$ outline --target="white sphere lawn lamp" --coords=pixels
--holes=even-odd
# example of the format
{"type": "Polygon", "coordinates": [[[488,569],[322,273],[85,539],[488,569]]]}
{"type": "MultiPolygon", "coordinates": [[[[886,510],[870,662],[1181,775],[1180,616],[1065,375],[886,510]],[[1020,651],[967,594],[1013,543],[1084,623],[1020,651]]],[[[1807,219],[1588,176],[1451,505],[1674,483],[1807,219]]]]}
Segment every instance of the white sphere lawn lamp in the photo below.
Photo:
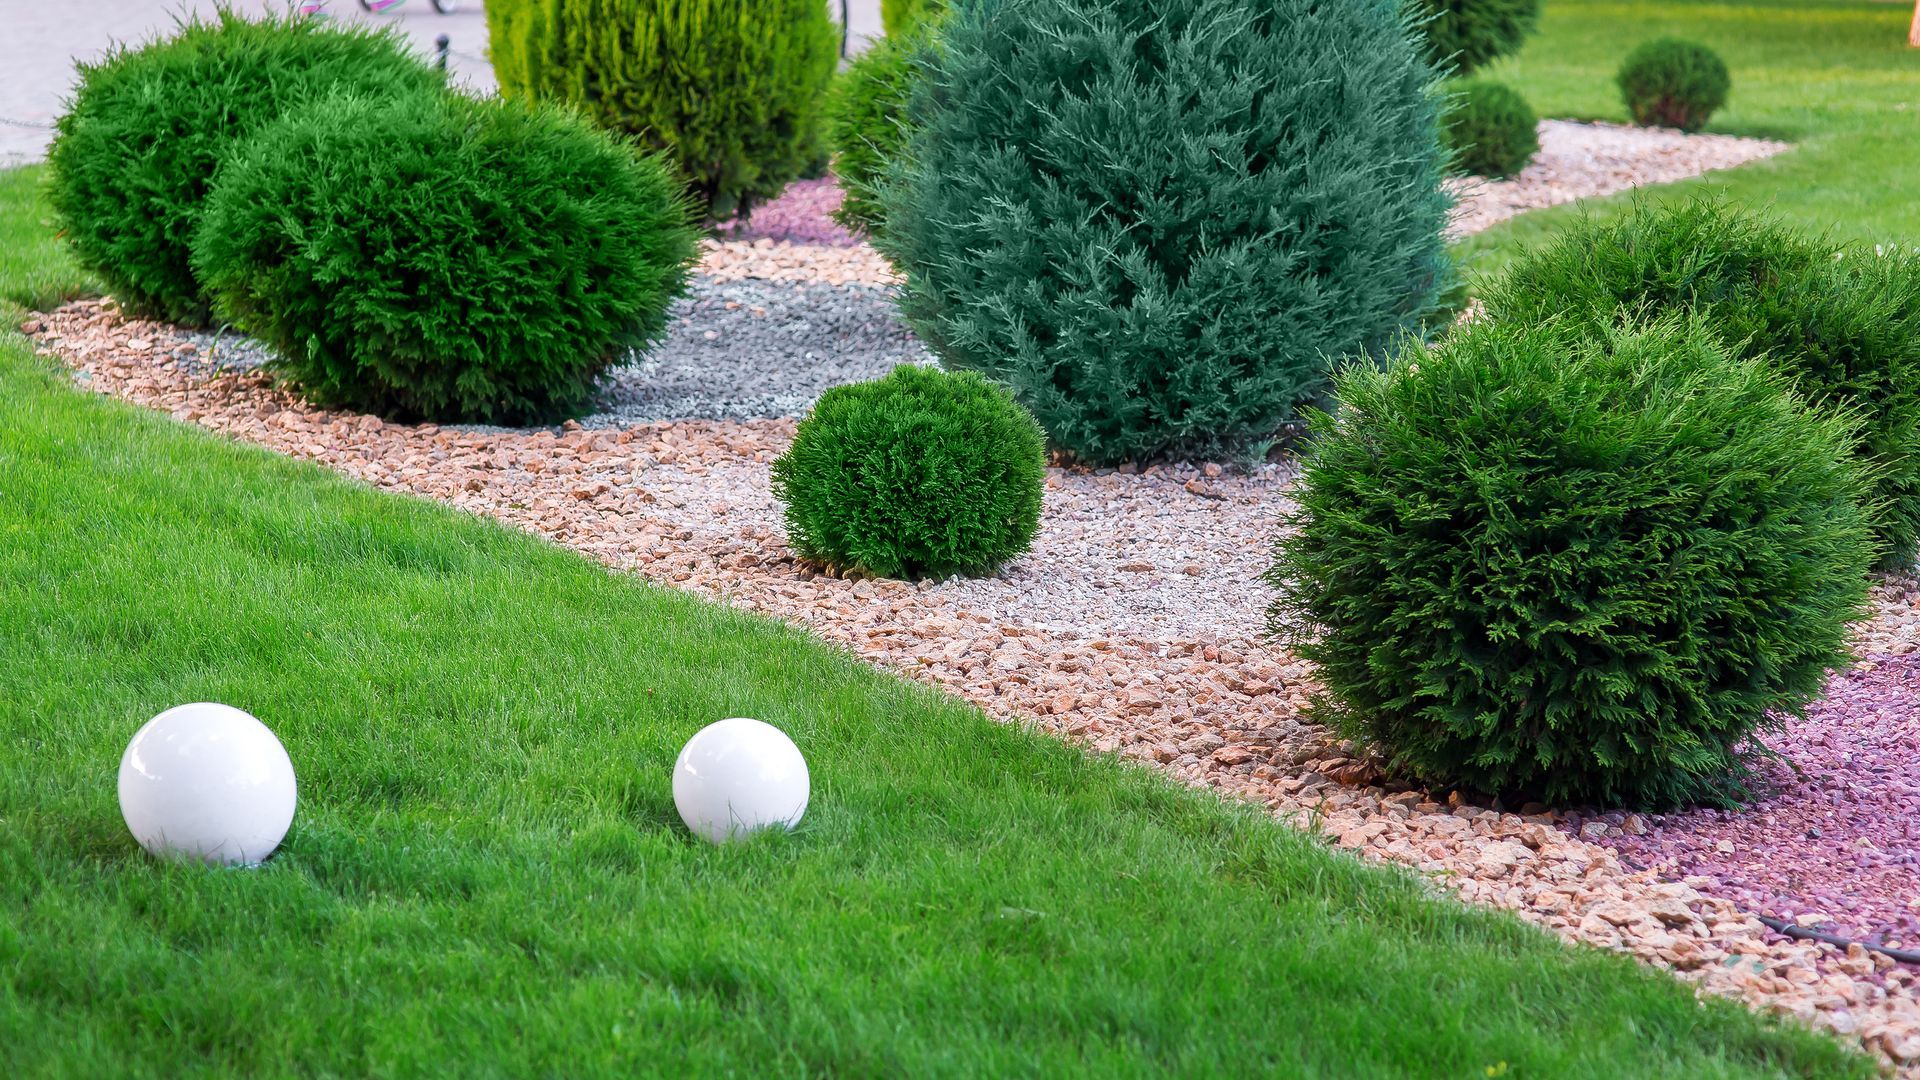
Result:
{"type": "Polygon", "coordinates": [[[675,762],[672,785],[675,805],[690,831],[716,845],[770,827],[790,828],[801,820],[810,797],[810,779],[806,761],[793,741],[779,729],[753,718],[728,718],[704,727],[686,743],[675,762]]]}
{"type": "Polygon", "coordinates": [[[126,824],[140,845],[155,857],[199,861],[215,865],[255,865],[277,849],[294,816],[297,795],[294,771],[285,749],[271,730],[247,712],[216,703],[197,703],[174,707],[153,718],[134,735],[122,758],[118,779],[119,802],[126,824]]]}

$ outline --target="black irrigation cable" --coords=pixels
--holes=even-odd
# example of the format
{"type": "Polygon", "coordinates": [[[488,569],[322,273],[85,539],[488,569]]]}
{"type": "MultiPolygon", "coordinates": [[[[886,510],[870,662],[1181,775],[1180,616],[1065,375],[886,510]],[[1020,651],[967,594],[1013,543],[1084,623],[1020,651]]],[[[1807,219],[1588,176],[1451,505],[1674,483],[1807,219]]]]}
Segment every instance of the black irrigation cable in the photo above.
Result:
{"type": "Polygon", "coordinates": [[[1771,928],[1790,937],[1818,941],[1844,948],[1856,944],[1869,951],[1880,953],[1900,962],[1920,965],[1920,951],[1896,949],[1854,940],[1800,926],[1783,920],[1758,914],[1759,921],[1771,928]]]}

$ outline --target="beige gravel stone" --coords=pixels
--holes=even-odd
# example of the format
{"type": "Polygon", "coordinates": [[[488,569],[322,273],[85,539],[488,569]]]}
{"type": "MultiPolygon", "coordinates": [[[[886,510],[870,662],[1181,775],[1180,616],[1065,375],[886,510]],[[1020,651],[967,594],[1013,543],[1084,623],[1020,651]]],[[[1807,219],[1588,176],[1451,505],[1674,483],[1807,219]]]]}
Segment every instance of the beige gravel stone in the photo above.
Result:
{"type": "Polygon", "coordinates": [[[775,281],[843,285],[891,286],[901,280],[885,257],[866,244],[849,247],[804,244],[764,239],[753,241],[703,240],[699,273],[722,282],[750,278],[775,281]]]}

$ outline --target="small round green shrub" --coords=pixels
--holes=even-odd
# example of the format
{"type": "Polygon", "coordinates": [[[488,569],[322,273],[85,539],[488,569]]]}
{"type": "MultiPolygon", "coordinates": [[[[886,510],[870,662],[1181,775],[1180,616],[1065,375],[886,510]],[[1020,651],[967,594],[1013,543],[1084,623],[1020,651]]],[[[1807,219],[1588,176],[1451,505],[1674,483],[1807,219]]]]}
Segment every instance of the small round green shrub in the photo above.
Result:
{"type": "Polygon", "coordinates": [[[1468,80],[1450,87],[1452,94],[1443,118],[1442,141],[1453,154],[1456,166],[1465,172],[1484,177],[1511,177],[1525,168],[1539,149],[1537,117],[1522,97],[1506,84],[1485,80],[1468,80]]]}
{"type": "Polygon", "coordinates": [[[287,18],[247,19],[223,9],[210,21],[190,17],[173,36],[130,49],[118,48],[96,63],[81,63],[71,106],[59,120],[49,154],[49,197],[79,262],[95,273],[130,310],[196,326],[208,321],[209,307],[189,264],[189,247],[217,166],[232,145],[289,109],[336,91],[395,96],[435,92],[444,78],[409,53],[399,36],[350,24],[287,18]]]}
{"type": "Polygon", "coordinates": [[[1633,121],[1643,126],[1663,126],[1693,133],[1705,125],[1712,113],[1725,104],[1730,88],[1730,74],[1723,60],[1705,45],[1674,38],[1661,38],[1640,45],[1625,59],[1615,78],[1633,121]]]}
{"type": "Polygon", "coordinates": [[[908,36],[927,27],[930,22],[938,18],[947,10],[949,0],[881,0],[881,13],[883,28],[886,36],[896,38],[908,36]]]}
{"type": "Polygon", "coordinates": [[[874,43],[838,76],[826,107],[826,123],[835,156],[835,172],[845,197],[835,217],[845,227],[876,233],[882,228],[883,210],[877,194],[890,162],[898,158],[908,139],[907,106],[919,69],[918,40],[887,36],[874,43]]]}
{"type": "Polygon", "coordinates": [[[1911,568],[1920,545],[1920,261],[1909,254],[1885,255],[1811,240],[1771,220],[1715,199],[1694,199],[1669,205],[1642,203],[1618,221],[1579,220],[1541,248],[1527,253],[1481,293],[1487,316],[1506,321],[1577,320],[1596,333],[1621,319],[1670,312],[1694,312],[1739,356],[1763,357],[1789,377],[1803,398],[1862,417],[1855,450],[1874,482],[1873,518],[1887,568],[1911,568]]]}
{"type": "Polygon", "coordinates": [[[1061,449],[1092,462],[1247,453],[1292,419],[1296,405],[1325,392],[1330,357],[1378,350],[1422,319],[1454,274],[1441,237],[1448,210],[1433,77],[1396,5],[1360,0],[1007,0],[950,8],[910,101],[910,141],[879,191],[886,222],[874,243],[907,277],[900,302],[907,321],[949,369],[978,370],[1011,389],[1061,449]]]}
{"type": "Polygon", "coordinates": [[[1763,363],[1733,358],[1703,326],[1672,319],[1592,337],[1562,327],[1477,320],[1431,351],[1414,345],[1384,368],[1355,364],[1338,378],[1339,412],[1314,418],[1293,521],[1268,580],[1281,592],[1268,624],[1317,664],[1325,692],[1319,704],[1346,734],[1380,750],[1394,768],[1433,783],[1563,804],[1662,806],[1737,798],[1743,791],[1745,742],[1820,693],[1828,669],[1845,662],[1849,621],[1863,611],[1872,545],[1860,501],[1866,485],[1848,453],[1850,421],[1830,411],[1808,410],[1763,363]]]}
{"type": "Polygon", "coordinates": [[[743,215],[824,159],[827,149],[821,127],[822,102],[839,63],[840,31],[821,0],[491,0],[485,6],[491,58],[504,97],[564,102],[609,131],[624,133],[667,155],[682,173],[706,216],[715,221],[743,215]]]}
{"type": "Polygon", "coordinates": [[[549,421],[583,409],[607,365],[662,333],[668,304],[683,288],[697,243],[679,183],[666,166],[559,109],[448,94],[434,98],[325,100],[290,115],[247,141],[222,169],[195,243],[194,261],[221,313],[277,349],[277,370],[315,401],[410,420],[512,423],[549,421]]]}
{"type": "Polygon", "coordinates": [[[1461,77],[1469,74],[1497,58],[1517,52],[1537,24],[1541,0],[1416,0],[1411,9],[1422,27],[1428,59],[1438,67],[1461,77]]]}
{"type": "Polygon", "coordinates": [[[803,557],[838,567],[894,578],[986,574],[1028,549],[1038,528],[1045,472],[1044,438],[1035,420],[1004,391],[975,374],[904,365],[881,380],[830,389],[798,427],[792,447],[772,466],[774,492],[785,502],[789,542],[803,557]]]}

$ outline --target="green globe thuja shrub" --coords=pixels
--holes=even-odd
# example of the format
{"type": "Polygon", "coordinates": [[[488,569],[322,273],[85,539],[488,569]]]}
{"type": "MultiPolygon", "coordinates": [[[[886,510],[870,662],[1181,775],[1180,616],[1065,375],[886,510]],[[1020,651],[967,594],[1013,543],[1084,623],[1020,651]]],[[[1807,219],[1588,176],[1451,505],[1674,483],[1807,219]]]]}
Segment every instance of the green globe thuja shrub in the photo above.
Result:
{"type": "Polygon", "coordinates": [[[917,55],[927,46],[922,37],[901,38],[887,36],[872,44],[837,77],[826,107],[827,130],[834,153],[835,172],[845,197],[834,217],[849,228],[876,233],[882,228],[883,210],[877,193],[890,163],[899,157],[908,138],[907,105],[923,62],[917,55]]]}
{"type": "Polygon", "coordinates": [[[1911,567],[1920,544],[1920,261],[1909,255],[1885,255],[1809,239],[1767,218],[1716,199],[1695,199],[1668,205],[1643,203],[1618,221],[1579,220],[1543,246],[1524,255],[1481,292],[1487,315],[1505,321],[1577,320],[1596,331],[1623,319],[1666,312],[1695,312],[1737,355],[1763,357],[1787,376],[1805,400],[1855,414],[1863,420],[1853,448],[1873,482],[1872,516],[1887,567],[1911,567]]]}
{"type": "Polygon", "coordinates": [[[1541,0],[1417,0],[1412,6],[1424,35],[1424,47],[1430,62],[1457,75],[1467,75],[1497,58],[1517,52],[1537,24],[1541,0]]]}
{"type": "Polygon", "coordinates": [[[689,181],[692,193],[711,219],[726,219],[777,193],[825,154],[820,107],[839,60],[840,33],[821,0],[494,0],[486,5],[491,55],[503,96],[558,101],[574,107],[605,128],[630,135],[669,156],[689,181]]]}
{"type": "Polygon", "coordinates": [[[1442,125],[1442,141],[1452,153],[1455,166],[1472,175],[1487,177],[1509,177],[1523,170],[1538,151],[1537,117],[1522,97],[1505,84],[1476,78],[1452,85],[1442,125]]]}
{"type": "Polygon", "coordinates": [[[1322,711],[1348,735],[1378,749],[1395,769],[1432,783],[1569,804],[1660,806],[1737,798],[1743,791],[1743,744],[1820,693],[1828,669],[1844,662],[1849,620],[1862,610],[1872,549],[1847,417],[1805,407],[1762,362],[1736,359],[1700,324],[1669,320],[1587,336],[1560,326],[1477,320],[1432,351],[1414,345],[1384,368],[1355,364],[1337,380],[1338,413],[1314,417],[1293,519],[1268,580],[1280,591],[1269,625],[1319,666],[1322,711]]]}
{"type": "Polygon", "coordinates": [[[1291,419],[1296,404],[1324,392],[1329,357],[1378,349],[1423,316],[1452,274],[1440,235],[1448,211],[1431,73],[1396,7],[1371,0],[1009,0],[950,8],[910,103],[910,142],[880,190],[886,224],[875,243],[906,275],[901,304],[909,322],[949,368],[977,370],[1011,387],[1061,449],[1093,461],[1238,452],[1291,419]]]}
{"type": "Polygon", "coordinates": [[[1644,126],[1666,126],[1689,132],[1698,131],[1726,101],[1730,88],[1730,74],[1724,62],[1713,50],[1694,42],[1664,37],[1643,44],[1630,53],[1617,73],[1616,80],[1633,121],[1644,126]]]}
{"type": "Polygon", "coordinates": [[[249,140],[222,168],[194,247],[194,262],[222,313],[278,350],[277,370],[315,401],[405,419],[511,423],[554,420],[585,407],[605,367],[663,332],[668,303],[682,290],[697,244],[682,191],[667,166],[558,109],[450,95],[402,100],[328,99],[290,115],[249,140]]]}
{"type": "Polygon", "coordinates": [[[444,80],[407,51],[399,36],[347,24],[319,24],[307,19],[270,18],[253,22],[224,9],[209,21],[191,17],[172,36],[134,48],[118,48],[96,63],[82,63],[69,111],[59,119],[49,154],[48,194],[77,258],[131,309],[182,323],[204,324],[210,310],[189,265],[189,250],[217,165],[237,142],[287,110],[337,91],[394,96],[432,94],[444,80]]]}
{"type": "Polygon", "coordinates": [[[884,32],[887,37],[904,37],[924,29],[947,10],[949,0],[881,0],[881,13],[884,32]]]}
{"type": "Polygon", "coordinates": [[[773,490],[785,502],[789,541],[803,557],[843,568],[895,578],[988,573],[1029,548],[1038,526],[1045,472],[1044,439],[1033,418],[1004,391],[975,374],[904,365],[882,380],[830,389],[799,426],[792,446],[773,466],[773,490]]]}

